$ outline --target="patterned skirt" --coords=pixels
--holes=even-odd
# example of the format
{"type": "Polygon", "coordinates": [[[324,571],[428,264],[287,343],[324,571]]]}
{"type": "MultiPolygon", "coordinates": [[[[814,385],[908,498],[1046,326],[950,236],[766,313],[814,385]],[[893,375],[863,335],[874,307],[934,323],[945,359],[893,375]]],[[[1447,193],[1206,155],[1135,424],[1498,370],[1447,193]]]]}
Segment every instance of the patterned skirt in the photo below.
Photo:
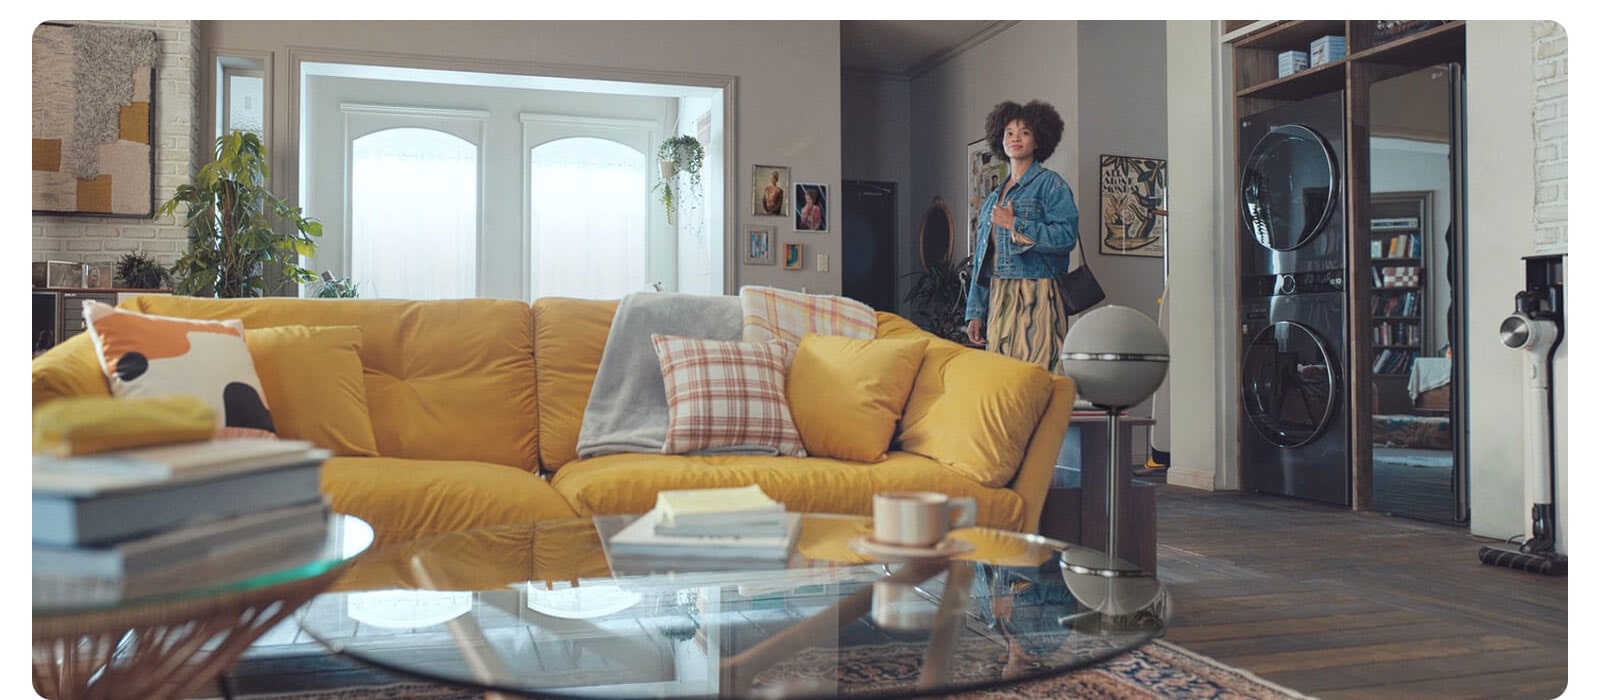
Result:
{"type": "Polygon", "coordinates": [[[996,278],[992,280],[989,316],[987,322],[987,346],[989,350],[1040,365],[1054,373],[1063,339],[1066,333],[1068,318],[1052,279],[1006,279],[996,278]]]}

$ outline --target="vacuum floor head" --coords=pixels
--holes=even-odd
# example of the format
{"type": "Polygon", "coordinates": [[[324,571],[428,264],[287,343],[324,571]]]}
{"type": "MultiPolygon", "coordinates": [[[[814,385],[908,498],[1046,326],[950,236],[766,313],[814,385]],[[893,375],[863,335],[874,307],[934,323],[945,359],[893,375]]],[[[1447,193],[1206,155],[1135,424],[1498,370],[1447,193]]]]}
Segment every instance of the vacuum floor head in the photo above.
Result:
{"type": "Polygon", "coordinates": [[[1551,576],[1567,576],[1567,557],[1556,552],[1548,552],[1533,554],[1487,546],[1483,546],[1478,555],[1481,563],[1551,576]]]}

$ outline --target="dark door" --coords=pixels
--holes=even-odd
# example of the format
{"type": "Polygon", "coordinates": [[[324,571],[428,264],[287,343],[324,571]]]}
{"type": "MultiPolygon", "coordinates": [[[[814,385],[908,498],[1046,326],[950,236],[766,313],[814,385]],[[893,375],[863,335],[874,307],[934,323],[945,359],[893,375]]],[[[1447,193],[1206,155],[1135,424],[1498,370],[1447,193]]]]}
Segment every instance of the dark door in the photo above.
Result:
{"type": "Polygon", "coordinates": [[[891,182],[844,180],[843,185],[842,215],[843,225],[842,254],[842,294],[882,311],[896,311],[895,296],[896,184],[891,182]]]}

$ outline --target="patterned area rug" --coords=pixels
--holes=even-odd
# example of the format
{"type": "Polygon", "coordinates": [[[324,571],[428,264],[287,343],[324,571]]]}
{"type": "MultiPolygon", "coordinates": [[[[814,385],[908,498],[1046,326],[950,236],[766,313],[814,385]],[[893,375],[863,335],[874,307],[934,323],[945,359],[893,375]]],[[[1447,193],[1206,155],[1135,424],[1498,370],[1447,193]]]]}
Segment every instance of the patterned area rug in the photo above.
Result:
{"type": "MultiPolygon", "coordinates": [[[[1030,682],[1004,688],[949,696],[961,700],[1026,700],[1072,698],[1083,700],[1309,700],[1307,696],[1264,680],[1247,671],[1229,667],[1214,660],[1160,640],[1098,667],[1056,678],[1030,682]]],[[[235,696],[241,700],[481,700],[484,694],[420,683],[401,684],[310,693],[235,696]]]]}

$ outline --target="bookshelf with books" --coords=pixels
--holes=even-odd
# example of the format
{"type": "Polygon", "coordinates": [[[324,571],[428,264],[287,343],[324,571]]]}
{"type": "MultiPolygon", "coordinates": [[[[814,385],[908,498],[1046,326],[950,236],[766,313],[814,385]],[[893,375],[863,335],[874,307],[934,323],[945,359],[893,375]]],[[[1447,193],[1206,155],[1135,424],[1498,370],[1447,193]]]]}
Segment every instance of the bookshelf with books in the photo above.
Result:
{"type": "Polygon", "coordinates": [[[1398,192],[1394,193],[1374,193],[1371,198],[1368,243],[1370,247],[1370,333],[1372,372],[1378,375],[1407,375],[1413,362],[1428,346],[1428,328],[1425,321],[1427,305],[1427,252],[1424,232],[1428,230],[1429,197],[1427,192],[1398,192]]]}

